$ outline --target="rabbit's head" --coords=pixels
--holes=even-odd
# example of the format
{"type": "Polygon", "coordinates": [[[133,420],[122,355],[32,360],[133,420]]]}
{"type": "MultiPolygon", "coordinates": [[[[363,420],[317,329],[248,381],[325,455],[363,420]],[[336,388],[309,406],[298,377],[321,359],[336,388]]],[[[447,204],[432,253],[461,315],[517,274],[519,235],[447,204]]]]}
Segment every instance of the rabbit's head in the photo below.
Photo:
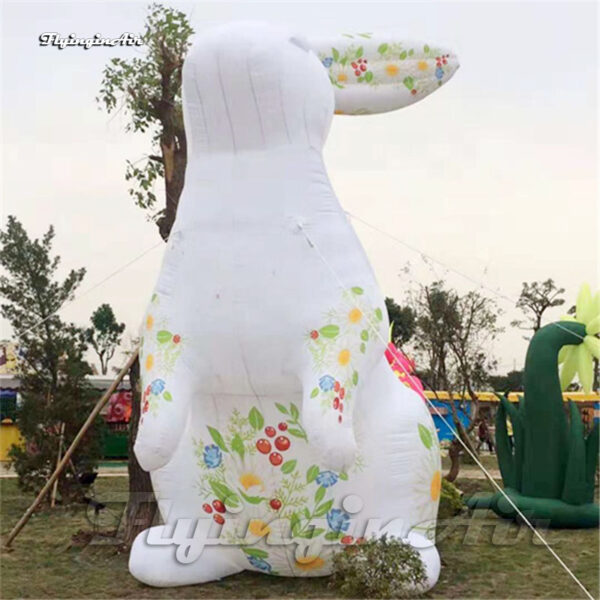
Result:
{"type": "Polygon", "coordinates": [[[426,96],[451,77],[458,65],[453,53],[426,44],[402,42],[392,36],[357,34],[310,41],[281,28],[255,22],[236,22],[201,33],[188,54],[183,71],[184,116],[190,154],[212,152],[238,152],[286,146],[323,147],[333,114],[367,114],[388,111],[408,105],[426,96]]]}

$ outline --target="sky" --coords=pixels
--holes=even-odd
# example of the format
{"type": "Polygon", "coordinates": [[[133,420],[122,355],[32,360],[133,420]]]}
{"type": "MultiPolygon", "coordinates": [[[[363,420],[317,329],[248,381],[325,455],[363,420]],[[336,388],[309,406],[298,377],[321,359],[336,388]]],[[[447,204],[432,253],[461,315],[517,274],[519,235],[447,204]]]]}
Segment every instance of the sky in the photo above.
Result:
{"type": "MultiPolygon", "coordinates": [[[[573,303],[581,282],[599,285],[598,134],[598,9],[595,2],[165,2],[185,12],[198,36],[208,27],[233,20],[256,19],[285,25],[309,37],[348,32],[393,32],[400,39],[424,40],[454,50],[462,66],[450,82],[420,103],[389,114],[355,117],[335,116],[324,153],[331,181],[345,210],[408,245],[403,245],[359,221],[353,222],[384,293],[401,302],[412,287],[441,278],[462,292],[483,288],[496,299],[505,333],[489,348],[499,361],[499,373],[522,366],[527,345],[521,333],[508,325],[519,314],[513,306],[523,282],[551,278],[566,289],[567,303],[573,303]],[[424,261],[423,254],[440,262],[424,261]]],[[[113,57],[132,58],[142,50],[129,48],[69,48],[39,47],[41,32],[117,37],[124,32],[142,33],[146,1],[2,2],[2,225],[9,214],[15,214],[32,236],[41,236],[51,222],[56,228],[55,251],[62,256],[62,272],[85,265],[88,271],[77,300],[60,311],[64,318],[84,325],[97,305],[108,301],[127,326],[127,338],[134,337],[158,273],[163,250],[155,226],[130,198],[124,176],[126,159],[136,161],[150,151],[148,136],[126,133],[127,115],[106,115],[96,102],[104,65],[113,57]],[[144,257],[123,268],[142,253],[144,257]]],[[[548,322],[564,313],[559,307],[547,313],[548,322]]],[[[11,337],[7,324],[3,322],[0,338],[11,337]]]]}

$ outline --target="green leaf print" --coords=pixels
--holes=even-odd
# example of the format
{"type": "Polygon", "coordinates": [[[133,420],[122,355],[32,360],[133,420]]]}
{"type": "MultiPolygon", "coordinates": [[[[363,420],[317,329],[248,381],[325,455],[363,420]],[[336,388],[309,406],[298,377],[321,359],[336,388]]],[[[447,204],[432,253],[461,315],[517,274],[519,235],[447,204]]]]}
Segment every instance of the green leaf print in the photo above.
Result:
{"type": "Polygon", "coordinates": [[[261,430],[264,424],[264,419],[262,414],[256,407],[252,407],[249,413],[248,419],[250,424],[255,430],[261,430]]]}
{"type": "Polygon", "coordinates": [[[165,391],[163,394],[163,398],[165,401],[169,401],[169,403],[173,399],[171,394],[169,391],[165,391]]]}
{"type": "Polygon", "coordinates": [[[353,294],[358,295],[362,295],[364,292],[363,288],[359,287],[352,287],[351,290],[353,294]]]}
{"type": "Polygon", "coordinates": [[[364,342],[360,344],[360,351],[361,353],[365,353],[366,351],[366,346],[364,342]]]}
{"type": "Polygon", "coordinates": [[[268,552],[265,551],[261,549],[248,547],[242,547],[243,552],[250,556],[251,556],[264,559],[268,557],[269,556],[268,552]]]}
{"type": "Polygon", "coordinates": [[[290,473],[295,469],[297,462],[297,460],[293,459],[294,460],[285,461],[281,467],[281,471],[285,474],[289,474],[290,473]]]}
{"type": "Polygon", "coordinates": [[[362,46],[360,46],[356,51],[355,55],[357,59],[358,58],[361,58],[363,54],[364,51],[362,46]]]}
{"type": "Polygon", "coordinates": [[[430,48],[427,44],[425,45],[424,46],[424,53],[429,54],[430,50],[430,48]]]}
{"type": "Polygon", "coordinates": [[[171,332],[166,330],[161,330],[157,332],[157,340],[159,344],[164,344],[172,340],[173,336],[171,332]]]}
{"type": "Polygon", "coordinates": [[[206,426],[212,438],[219,448],[227,453],[228,451],[227,447],[223,438],[219,431],[214,428],[210,426],[206,426]]]}
{"type": "Polygon", "coordinates": [[[303,513],[306,519],[309,520],[311,519],[311,514],[308,508],[306,506],[303,510],[303,513]]]}
{"type": "Polygon", "coordinates": [[[319,394],[319,388],[314,388],[311,393],[310,396],[312,398],[314,398],[318,396],[319,394]]]}
{"type": "Polygon", "coordinates": [[[297,535],[297,537],[305,539],[315,539],[322,534],[325,530],[326,529],[320,528],[316,528],[313,526],[306,531],[302,532],[297,535]]]}
{"type": "Polygon", "coordinates": [[[405,60],[407,57],[407,51],[405,50],[400,53],[399,58],[401,60],[405,60]]]}
{"type": "Polygon", "coordinates": [[[333,505],[333,499],[331,499],[316,507],[314,514],[315,517],[319,517],[324,515],[330,510],[333,505]]]}
{"type": "Polygon", "coordinates": [[[306,437],[305,433],[301,430],[296,428],[291,428],[287,430],[289,434],[299,438],[305,439],[306,437]]]}
{"type": "Polygon", "coordinates": [[[310,483],[315,480],[318,475],[320,471],[319,467],[317,465],[313,465],[307,470],[307,474],[306,477],[307,483],[310,483]]]}
{"type": "Polygon", "coordinates": [[[383,55],[384,54],[387,52],[388,48],[389,47],[387,43],[382,43],[378,48],[378,53],[383,55]]]}
{"type": "Polygon", "coordinates": [[[381,309],[379,308],[378,307],[375,311],[375,316],[378,321],[382,321],[383,319],[383,314],[381,309]]]}
{"type": "Polygon", "coordinates": [[[320,503],[323,499],[326,493],[326,489],[320,485],[315,494],[315,503],[320,503]]]}
{"type": "Polygon", "coordinates": [[[289,413],[286,407],[279,403],[275,403],[277,409],[282,413],[287,415],[289,413]]]}
{"type": "Polygon", "coordinates": [[[299,410],[295,404],[291,402],[290,406],[290,410],[292,418],[296,420],[299,418],[299,410]]]}
{"type": "Polygon", "coordinates": [[[357,386],[359,379],[359,375],[357,371],[354,371],[352,377],[352,381],[353,385],[357,386]]]}
{"type": "Polygon", "coordinates": [[[410,76],[408,76],[404,78],[403,81],[404,84],[407,89],[412,90],[414,86],[414,79],[410,76]]]}
{"type": "Polygon", "coordinates": [[[418,429],[420,438],[422,442],[427,449],[431,449],[433,445],[433,437],[429,429],[421,424],[418,424],[418,429]]]}
{"type": "Polygon", "coordinates": [[[258,504],[266,500],[266,498],[257,496],[250,496],[246,494],[242,491],[238,490],[243,499],[247,502],[251,504],[258,504]]]}
{"type": "Polygon", "coordinates": [[[339,51],[335,48],[332,47],[332,56],[335,62],[338,62],[339,60],[339,51]]]}
{"type": "Polygon", "coordinates": [[[364,78],[366,82],[371,82],[373,79],[373,74],[371,71],[367,71],[365,74],[364,78]]]}
{"type": "Polygon", "coordinates": [[[300,518],[297,513],[293,513],[290,517],[290,521],[291,531],[293,536],[296,536],[298,532],[299,527],[300,529],[301,522],[300,518]]]}
{"type": "Polygon", "coordinates": [[[208,481],[215,495],[219,499],[227,506],[233,508],[239,506],[240,502],[239,496],[225,484],[218,481],[208,481]]]}
{"type": "Polygon", "coordinates": [[[414,54],[414,49],[410,49],[408,53],[409,56],[413,56],[414,54]]]}
{"type": "Polygon", "coordinates": [[[361,339],[364,341],[368,341],[369,339],[369,335],[368,330],[365,329],[361,331],[361,339]]]}
{"type": "Polygon", "coordinates": [[[339,333],[339,326],[334,324],[330,324],[323,327],[319,330],[320,335],[326,338],[330,339],[334,339],[339,333]]]}
{"type": "Polygon", "coordinates": [[[324,536],[327,541],[336,541],[341,539],[344,535],[344,533],[331,531],[332,532],[329,532],[324,536]]]}
{"type": "Polygon", "coordinates": [[[339,474],[339,478],[344,481],[346,481],[348,480],[348,476],[346,472],[340,472],[339,474]]]}
{"type": "Polygon", "coordinates": [[[232,440],[231,441],[231,448],[240,455],[241,458],[243,458],[245,453],[244,444],[240,436],[236,433],[232,440]]]}

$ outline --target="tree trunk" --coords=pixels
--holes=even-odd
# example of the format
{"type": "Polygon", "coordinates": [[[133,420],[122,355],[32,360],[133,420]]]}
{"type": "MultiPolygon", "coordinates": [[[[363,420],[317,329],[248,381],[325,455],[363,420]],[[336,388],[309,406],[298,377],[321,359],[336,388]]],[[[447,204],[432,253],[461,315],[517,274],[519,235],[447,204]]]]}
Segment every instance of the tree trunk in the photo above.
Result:
{"type": "Polygon", "coordinates": [[[150,475],[141,468],[137,460],[133,449],[137,433],[141,412],[140,389],[140,367],[138,358],[133,364],[129,373],[130,383],[132,394],[132,408],[129,426],[128,453],[129,497],[126,512],[125,530],[123,536],[125,545],[129,547],[140,532],[150,527],[154,521],[157,511],[157,506],[152,487],[150,475]]]}
{"type": "Polygon", "coordinates": [[[457,439],[453,439],[450,445],[448,455],[450,459],[451,463],[448,473],[443,477],[448,481],[452,483],[457,479],[460,469],[460,453],[462,448],[457,439]]]}

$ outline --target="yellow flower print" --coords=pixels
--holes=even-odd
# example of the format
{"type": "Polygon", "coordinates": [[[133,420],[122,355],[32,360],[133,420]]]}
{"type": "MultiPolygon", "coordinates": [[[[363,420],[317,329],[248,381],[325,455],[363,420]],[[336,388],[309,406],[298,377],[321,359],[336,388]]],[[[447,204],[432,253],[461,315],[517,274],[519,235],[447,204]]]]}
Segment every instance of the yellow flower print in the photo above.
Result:
{"type": "Polygon", "coordinates": [[[324,566],[325,562],[322,558],[318,556],[311,555],[309,556],[296,558],[296,562],[295,566],[300,569],[304,571],[310,571],[319,569],[324,566]]]}
{"type": "Polygon", "coordinates": [[[250,488],[255,486],[259,486],[264,487],[262,479],[254,473],[247,472],[249,473],[244,473],[240,476],[239,481],[240,483],[246,491],[250,488]]]}
{"type": "Polygon", "coordinates": [[[431,482],[430,490],[431,500],[436,501],[439,499],[441,491],[441,472],[438,470],[434,472],[431,482]]]}
{"type": "Polygon", "coordinates": [[[354,308],[349,312],[348,317],[351,323],[357,323],[361,320],[362,316],[363,316],[361,311],[358,308],[354,308]]]}
{"type": "Polygon", "coordinates": [[[154,359],[153,354],[149,354],[146,358],[145,365],[146,370],[149,371],[153,368],[154,363],[154,359]]]}
{"type": "Polygon", "coordinates": [[[386,65],[385,70],[387,75],[391,77],[395,76],[399,73],[399,68],[396,64],[390,63],[386,65]]]}
{"type": "Polygon", "coordinates": [[[420,71],[424,71],[428,69],[428,64],[426,61],[422,60],[420,61],[419,61],[417,66],[420,71]]]}
{"type": "Polygon", "coordinates": [[[146,321],[146,328],[147,330],[151,330],[153,326],[154,322],[152,315],[148,315],[146,321]]]}
{"type": "Polygon", "coordinates": [[[337,81],[341,83],[347,82],[348,78],[347,74],[344,72],[339,72],[337,75],[337,81]]]}
{"type": "Polygon", "coordinates": [[[339,353],[338,357],[338,361],[340,365],[345,366],[350,362],[350,357],[351,355],[349,350],[348,349],[344,349],[339,353]]]}
{"type": "Polygon", "coordinates": [[[266,523],[259,519],[251,519],[248,525],[248,530],[253,536],[257,536],[262,537],[269,534],[271,530],[269,526],[266,523]]]}

